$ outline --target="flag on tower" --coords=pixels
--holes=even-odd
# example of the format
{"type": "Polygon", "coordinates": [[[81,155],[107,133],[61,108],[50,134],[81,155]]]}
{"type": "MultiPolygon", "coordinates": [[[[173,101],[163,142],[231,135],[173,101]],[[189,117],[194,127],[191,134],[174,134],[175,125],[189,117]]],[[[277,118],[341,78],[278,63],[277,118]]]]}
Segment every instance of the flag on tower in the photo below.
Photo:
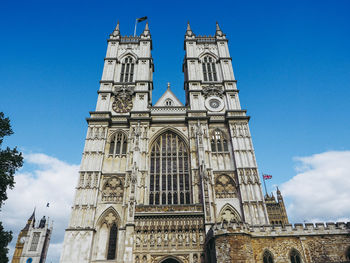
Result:
{"type": "Polygon", "coordinates": [[[147,16],[139,18],[135,19],[138,21],[136,22],[141,22],[147,19],[147,16]]]}
{"type": "Polygon", "coordinates": [[[266,179],[264,180],[268,179],[272,179],[272,175],[264,174],[263,175],[263,179],[266,179]]]}

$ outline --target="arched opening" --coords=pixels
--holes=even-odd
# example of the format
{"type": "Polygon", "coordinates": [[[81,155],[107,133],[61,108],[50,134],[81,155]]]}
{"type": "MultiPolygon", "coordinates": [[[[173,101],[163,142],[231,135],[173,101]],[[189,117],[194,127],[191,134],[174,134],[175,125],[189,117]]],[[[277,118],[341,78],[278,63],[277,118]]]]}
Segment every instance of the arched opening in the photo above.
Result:
{"type": "Polygon", "coordinates": [[[188,148],[183,139],[177,134],[169,130],[160,135],[152,144],[150,158],[150,182],[149,205],[156,205],[179,204],[189,204],[192,202],[191,197],[191,188],[189,162],[189,153],[188,148]]]}
{"type": "Polygon", "coordinates": [[[346,252],[346,260],[350,261],[350,247],[349,247],[346,252]]]}
{"type": "Polygon", "coordinates": [[[162,263],[179,263],[181,262],[173,258],[168,258],[163,261],[160,262],[162,263]]]}
{"type": "Polygon", "coordinates": [[[271,252],[267,250],[266,250],[263,255],[263,263],[274,263],[273,258],[273,256],[271,252]]]}
{"type": "Polygon", "coordinates": [[[296,249],[292,249],[291,253],[290,254],[290,262],[293,263],[302,263],[300,254],[296,249]]]}

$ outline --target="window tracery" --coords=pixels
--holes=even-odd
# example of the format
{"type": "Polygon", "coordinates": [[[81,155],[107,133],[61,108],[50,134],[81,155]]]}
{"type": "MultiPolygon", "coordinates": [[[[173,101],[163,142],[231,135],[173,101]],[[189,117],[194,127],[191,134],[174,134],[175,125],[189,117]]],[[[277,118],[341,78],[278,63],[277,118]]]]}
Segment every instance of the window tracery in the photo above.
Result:
{"type": "Polygon", "coordinates": [[[272,254],[271,252],[266,250],[263,255],[263,263],[274,263],[272,254]]]}
{"type": "Polygon", "coordinates": [[[123,183],[121,179],[116,177],[112,177],[107,180],[103,187],[102,194],[102,201],[106,201],[113,202],[122,203],[123,197],[123,183]]]}
{"type": "Polygon", "coordinates": [[[168,131],[159,136],[151,148],[150,167],[150,188],[149,203],[152,205],[179,204],[191,204],[191,189],[189,169],[189,163],[188,150],[183,140],[176,134],[174,132],[168,131]]]}
{"type": "Polygon", "coordinates": [[[298,251],[294,249],[293,248],[290,254],[290,259],[291,263],[300,263],[302,262],[301,259],[300,255],[298,251]]]}
{"type": "Polygon", "coordinates": [[[131,56],[127,56],[124,60],[121,66],[120,82],[133,82],[134,70],[134,61],[132,57],[131,56]]]}
{"type": "Polygon", "coordinates": [[[217,198],[232,198],[236,197],[236,187],[235,183],[232,178],[227,175],[221,175],[217,177],[215,187],[215,193],[217,198]]]}
{"type": "Polygon", "coordinates": [[[227,204],[228,205],[225,205],[220,214],[220,222],[241,222],[241,219],[238,213],[234,208],[227,204]]]}
{"type": "Polygon", "coordinates": [[[228,142],[226,138],[222,132],[218,129],[217,129],[212,132],[211,141],[211,147],[212,153],[219,153],[228,152],[228,142]]]}
{"type": "Polygon", "coordinates": [[[120,132],[119,132],[112,136],[112,137],[110,141],[109,156],[116,157],[120,157],[126,155],[127,147],[127,137],[124,133],[120,132]]]}
{"type": "Polygon", "coordinates": [[[205,56],[203,60],[202,65],[203,75],[204,81],[217,81],[217,78],[216,67],[214,59],[210,56],[205,56]]]}

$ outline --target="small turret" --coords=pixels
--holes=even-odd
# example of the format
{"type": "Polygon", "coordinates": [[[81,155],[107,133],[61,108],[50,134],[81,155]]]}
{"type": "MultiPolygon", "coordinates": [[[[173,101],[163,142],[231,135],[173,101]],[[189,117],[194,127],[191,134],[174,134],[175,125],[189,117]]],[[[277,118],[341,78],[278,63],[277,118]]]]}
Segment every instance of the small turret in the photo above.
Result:
{"type": "Polygon", "coordinates": [[[146,36],[144,37],[150,36],[150,32],[148,22],[147,20],[143,33],[142,32],[141,36],[146,36]]]}
{"type": "Polygon", "coordinates": [[[223,32],[222,32],[218,23],[217,21],[216,23],[216,31],[215,36],[220,36],[220,37],[224,36],[223,32]]]}
{"type": "Polygon", "coordinates": [[[185,33],[186,37],[190,37],[194,36],[194,34],[192,30],[191,29],[190,24],[188,21],[187,26],[186,35],[185,33]]]}
{"type": "Polygon", "coordinates": [[[118,38],[120,35],[120,27],[119,22],[118,20],[117,25],[113,32],[110,36],[112,38],[118,38]]]}
{"type": "Polygon", "coordinates": [[[27,219],[27,223],[26,226],[21,230],[27,230],[31,227],[30,226],[34,227],[35,225],[35,207],[34,210],[32,214],[28,220],[27,219]]]}
{"type": "Polygon", "coordinates": [[[46,223],[46,219],[44,215],[43,217],[40,221],[39,226],[39,228],[44,228],[46,223]]]}

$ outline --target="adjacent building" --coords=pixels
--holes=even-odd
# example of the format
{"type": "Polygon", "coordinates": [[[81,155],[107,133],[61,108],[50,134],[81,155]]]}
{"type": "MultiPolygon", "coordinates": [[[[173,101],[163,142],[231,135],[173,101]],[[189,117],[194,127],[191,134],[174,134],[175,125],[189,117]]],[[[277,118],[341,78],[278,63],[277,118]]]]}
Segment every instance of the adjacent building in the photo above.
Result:
{"type": "Polygon", "coordinates": [[[49,225],[44,215],[40,221],[38,225],[36,225],[35,214],[35,210],[28,220],[25,226],[21,231],[18,236],[14,253],[12,260],[12,263],[45,263],[53,227],[49,225]]]}

